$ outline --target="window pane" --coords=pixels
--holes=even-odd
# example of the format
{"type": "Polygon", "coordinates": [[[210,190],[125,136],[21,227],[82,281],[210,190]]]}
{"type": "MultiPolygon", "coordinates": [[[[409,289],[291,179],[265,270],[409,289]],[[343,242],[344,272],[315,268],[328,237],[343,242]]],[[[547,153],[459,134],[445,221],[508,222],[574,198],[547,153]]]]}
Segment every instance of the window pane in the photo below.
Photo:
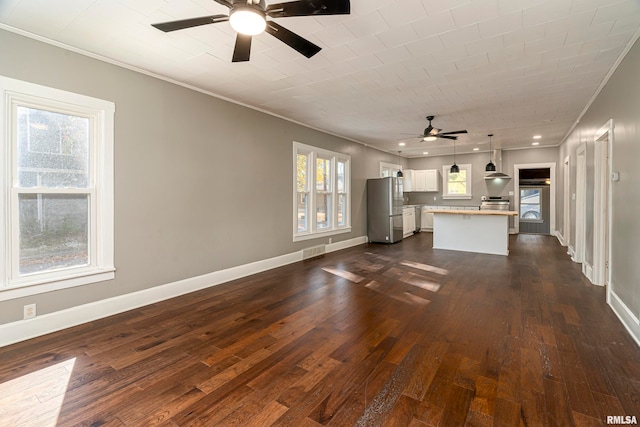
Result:
{"type": "Polygon", "coordinates": [[[338,162],[337,163],[337,191],[341,193],[345,192],[345,163],[340,161],[338,162]]]}
{"type": "Polygon", "coordinates": [[[346,198],[346,194],[339,194],[338,197],[338,205],[337,220],[338,226],[345,226],[346,224],[347,216],[346,209],[347,203],[346,198]]]}
{"type": "Polygon", "coordinates": [[[19,194],[19,269],[21,274],[49,271],[67,267],[83,266],[89,264],[88,243],[88,231],[89,195],[82,195],[19,194]]]}
{"type": "Polygon", "coordinates": [[[297,192],[304,192],[308,191],[308,155],[304,154],[297,154],[297,192]]]}
{"type": "Polygon", "coordinates": [[[317,158],[316,161],[316,191],[331,191],[331,160],[327,159],[317,158]]]}
{"type": "Polygon", "coordinates": [[[466,182],[466,174],[467,170],[462,169],[457,173],[449,173],[449,182],[466,182]]]}
{"type": "Polygon", "coordinates": [[[450,182],[448,185],[448,193],[451,195],[456,195],[458,194],[463,195],[467,193],[466,186],[466,182],[450,182]]]}
{"type": "Polygon", "coordinates": [[[331,227],[331,194],[316,194],[316,225],[317,229],[323,229],[331,227]]]}
{"type": "Polygon", "coordinates": [[[530,188],[525,189],[520,189],[520,219],[541,219],[540,199],[541,189],[537,188],[534,189],[530,188]]]}
{"type": "Polygon", "coordinates": [[[88,188],[89,148],[89,118],[82,117],[21,106],[17,108],[18,183],[19,187],[33,187],[37,186],[59,188],[73,187],[78,188],[88,188]]]}
{"type": "Polygon", "coordinates": [[[307,193],[298,193],[297,198],[297,228],[298,232],[304,232],[308,231],[308,217],[309,219],[308,211],[308,202],[309,198],[307,193]]]}

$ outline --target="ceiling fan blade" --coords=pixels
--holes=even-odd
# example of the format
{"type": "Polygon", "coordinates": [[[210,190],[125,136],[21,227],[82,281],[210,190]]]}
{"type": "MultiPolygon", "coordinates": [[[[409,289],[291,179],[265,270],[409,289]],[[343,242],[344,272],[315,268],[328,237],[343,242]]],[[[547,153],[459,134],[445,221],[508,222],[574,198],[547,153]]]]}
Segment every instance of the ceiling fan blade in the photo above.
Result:
{"type": "Polygon", "coordinates": [[[216,2],[220,4],[229,8],[232,8],[233,4],[233,2],[232,1],[224,0],[213,0],[216,2]]]}
{"type": "Polygon", "coordinates": [[[150,24],[154,27],[162,31],[167,32],[189,28],[204,25],[227,21],[230,18],[226,15],[213,15],[211,16],[206,16],[181,20],[165,22],[164,23],[150,24]]]}
{"type": "Polygon", "coordinates": [[[269,16],[274,17],[311,16],[309,15],[327,15],[350,14],[350,0],[300,0],[283,3],[271,4],[267,6],[266,12],[269,16]]]}
{"type": "Polygon", "coordinates": [[[280,40],[308,58],[309,58],[318,53],[321,49],[320,47],[272,21],[268,21],[265,31],[280,40]]]}
{"type": "Polygon", "coordinates": [[[462,134],[466,134],[468,133],[467,130],[458,130],[460,131],[455,131],[439,133],[438,135],[447,135],[462,134]]]}
{"type": "Polygon", "coordinates": [[[458,138],[454,136],[451,136],[440,134],[436,136],[439,138],[446,139],[457,140],[458,138]]]}
{"type": "Polygon", "coordinates": [[[242,62],[249,61],[250,55],[252,36],[238,33],[237,34],[233,55],[232,62],[242,62]]]}

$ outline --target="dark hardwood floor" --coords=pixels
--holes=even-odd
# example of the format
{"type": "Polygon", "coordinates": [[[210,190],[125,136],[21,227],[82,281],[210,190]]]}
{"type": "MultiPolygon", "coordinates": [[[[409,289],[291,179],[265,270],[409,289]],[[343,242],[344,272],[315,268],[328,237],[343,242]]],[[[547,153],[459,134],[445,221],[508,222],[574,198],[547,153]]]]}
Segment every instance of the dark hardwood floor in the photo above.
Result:
{"type": "Polygon", "coordinates": [[[640,350],[605,302],[605,290],[589,284],[554,237],[531,235],[512,236],[510,257],[431,250],[431,234],[423,233],[393,245],[364,245],[281,268],[0,349],[0,426],[230,426],[434,426],[545,426],[583,426],[606,425],[608,416],[635,416],[640,419],[640,350]]]}

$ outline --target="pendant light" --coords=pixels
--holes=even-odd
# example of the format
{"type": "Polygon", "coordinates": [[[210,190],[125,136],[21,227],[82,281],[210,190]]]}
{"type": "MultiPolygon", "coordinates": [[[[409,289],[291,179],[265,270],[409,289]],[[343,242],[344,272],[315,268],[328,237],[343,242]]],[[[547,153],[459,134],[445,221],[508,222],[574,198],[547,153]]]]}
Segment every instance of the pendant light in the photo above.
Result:
{"type": "MultiPolygon", "coordinates": [[[[403,177],[403,172],[400,170],[398,170],[397,175],[397,177],[403,177]]],[[[398,151],[398,166],[401,167],[400,162],[400,155],[401,151],[398,151]]]]}
{"type": "Polygon", "coordinates": [[[455,160],[455,142],[457,138],[454,138],[453,141],[454,146],[453,159],[454,160],[453,164],[450,169],[450,173],[459,173],[460,170],[455,160]]]}
{"type": "Polygon", "coordinates": [[[494,172],[496,171],[496,167],[494,163],[492,161],[492,155],[491,142],[491,138],[493,135],[494,134],[489,134],[488,136],[490,139],[489,143],[490,145],[489,154],[490,152],[490,159],[488,164],[486,165],[485,170],[487,172],[494,172]]]}

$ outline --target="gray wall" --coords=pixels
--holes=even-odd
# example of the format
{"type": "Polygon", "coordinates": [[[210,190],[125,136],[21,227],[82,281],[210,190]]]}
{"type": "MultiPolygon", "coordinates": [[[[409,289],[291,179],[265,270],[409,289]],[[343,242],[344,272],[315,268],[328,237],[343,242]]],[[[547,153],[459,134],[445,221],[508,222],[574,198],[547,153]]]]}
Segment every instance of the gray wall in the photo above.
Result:
{"type": "Polygon", "coordinates": [[[0,302],[0,324],[22,319],[23,305],[36,302],[40,315],[252,262],[294,252],[328,239],[292,243],[292,140],[352,155],[352,233],[332,236],[334,242],[366,235],[365,198],[365,179],[376,175],[380,161],[396,163],[397,157],[201,93],[132,71],[8,32],[0,30],[0,75],[105,99],[115,102],[115,262],[117,270],[115,280],[18,299],[0,302]]]}
{"type": "MultiPolygon", "coordinates": [[[[587,144],[586,247],[585,261],[593,266],[594,192],[594,174],[595,170],[594,149],[595,145],[594,138],[595,132],[612,119],[614,123],[612,170],[620,173],[620,181],[612,183],[611,195],[612,201],[612,239],[610,264],[612,289],[636,317],[640,317],[640,264],[637,259],[640,252],[640,199],[638,195],[638,183],[640,183],[640,169],[637,164],[640,159],[640,86],[638,78],[640,74],[640,42],[636,42],[565,142],[560,148],[558,163],[562,162],[567,155],[571,155],[571,188],[565,194],[573,194],[576,190],[576,151],[580,144],[587,144]]],[[[570,244],[575,247],[575,201],[571,200],[571,221],[570,244]]],[[[558,213],[560,224],[564,212],[560,209],[558,213]]]]}

